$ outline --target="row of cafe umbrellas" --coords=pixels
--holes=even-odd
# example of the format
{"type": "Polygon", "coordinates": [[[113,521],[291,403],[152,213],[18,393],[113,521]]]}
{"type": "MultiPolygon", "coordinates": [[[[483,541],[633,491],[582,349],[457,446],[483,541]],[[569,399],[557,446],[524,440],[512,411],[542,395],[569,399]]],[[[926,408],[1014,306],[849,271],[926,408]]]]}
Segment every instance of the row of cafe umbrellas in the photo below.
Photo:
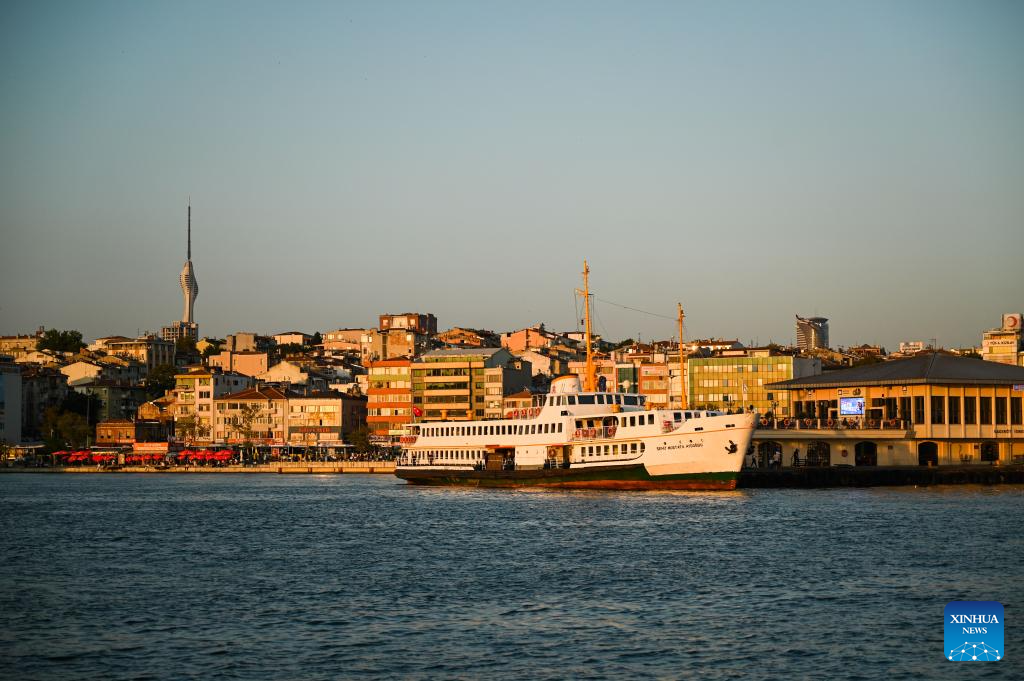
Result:
{"type": "MultiPolygon", "coordinates": [[[[66,463],[108,463],[116,460],[118,455],[108,452],[92,452],[87,450],[67,451],[62,450],[52,453],[56,457],[66,459],[66,463]]],[[[186,449],[177,454],[178,462],[191,461],[208,461],[225,462],[230,460],[233,455],[232,450],[225,449],[214,452],[210,450],[190,450],[186,449]]],[[[148,453],[144,454],[127,454],[123,461],[128,464],[136,463],[155,462],[165,459],[165,454],[159,453],[148,453]]]]}
{"type": "Polygon", "coordinates": [[[226,449],[220,450],[215,452],[210,450],[201,450],[195,451],[186,449],[177,454],[178,461],[214,461],[225,462],[231,459],[233,455],[233,451],[226,449]]]}
{"type": "Polygon", "coordinates": [[[85,462],[100,463],[111,462],[117,459],[117,454],[107,452],[92,452],[87,450],[71,451],[62,451],[53,452],[54,457],[65,458],[67,463],[74,463],[85,462]]]}

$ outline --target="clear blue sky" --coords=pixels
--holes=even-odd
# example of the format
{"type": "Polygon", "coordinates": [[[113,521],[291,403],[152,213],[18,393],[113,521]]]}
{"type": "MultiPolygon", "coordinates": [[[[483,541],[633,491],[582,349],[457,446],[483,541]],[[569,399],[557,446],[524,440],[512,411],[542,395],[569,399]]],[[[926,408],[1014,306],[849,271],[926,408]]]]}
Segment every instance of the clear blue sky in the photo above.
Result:
{"type": "MultiPolygon", "coordinates": [[[[1003,313],[1024,308],[1024,2],[804,2],[47,2],[5,2],[0,33],[0,333],[26,332],[38,325],[80,329],[88,337],[153,329],[180,317],[187,196],[193,204],[193,257],[200,288],[195,314],[204,334],[372,325],[380,312],[432,311],[442,326],[470,325],[501,330],[543,321],[552,327],[575,327],[572,292],[586,256],[599,297],[673,317],[677,299],[688,310],[687,336],[792,341],[794,314],[829,316],[833,345],[935,338],[947,346],[975,344],[1003,313]]],[[[597,330],[610,337],[672,337],[673,322],[599,304],[597,330]]]]}

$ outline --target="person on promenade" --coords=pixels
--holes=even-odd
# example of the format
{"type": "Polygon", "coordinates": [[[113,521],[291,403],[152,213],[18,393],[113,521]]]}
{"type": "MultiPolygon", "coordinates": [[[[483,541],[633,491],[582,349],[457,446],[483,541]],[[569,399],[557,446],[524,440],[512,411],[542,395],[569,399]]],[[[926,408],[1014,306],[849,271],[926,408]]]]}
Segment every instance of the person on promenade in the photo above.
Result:
{"type": "Polygon", "coordinates": [[[795,448],[793,452],[791,465],[794,467],[799,467],[799,456],[800,452],[799,448],[795,448]]]}

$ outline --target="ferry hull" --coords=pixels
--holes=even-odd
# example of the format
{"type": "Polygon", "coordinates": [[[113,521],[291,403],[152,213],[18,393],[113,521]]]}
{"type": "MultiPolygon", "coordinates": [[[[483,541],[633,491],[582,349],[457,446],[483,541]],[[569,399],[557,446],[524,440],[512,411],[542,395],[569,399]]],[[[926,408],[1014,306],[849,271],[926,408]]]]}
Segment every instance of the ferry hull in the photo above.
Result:
{"type": "Polygon", "coordinates": [[[396,469],[395,475],[413,484],[443,486],[465,486],[495,488],[522,488],[526,487],[578,489],[626,490],[735,490],[738,471],[703,472],[673,475],[651,476],[643,464],[625,466],[607,466],[578,468],[504,471],[462,471],[431,469],[396,469]]]}

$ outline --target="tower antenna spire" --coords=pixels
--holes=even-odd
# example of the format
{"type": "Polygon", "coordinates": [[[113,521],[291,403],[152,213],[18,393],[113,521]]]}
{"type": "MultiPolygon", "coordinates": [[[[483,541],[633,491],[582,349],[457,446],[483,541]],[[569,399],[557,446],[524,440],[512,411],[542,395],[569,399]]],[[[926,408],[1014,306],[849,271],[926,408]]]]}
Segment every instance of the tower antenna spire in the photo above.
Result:
{"type": "Polygon", "coordinates": [[[188,201],[188,209],[187,232],[187,260],[191,260],[191,212],[190,195],[188,201]]]}

